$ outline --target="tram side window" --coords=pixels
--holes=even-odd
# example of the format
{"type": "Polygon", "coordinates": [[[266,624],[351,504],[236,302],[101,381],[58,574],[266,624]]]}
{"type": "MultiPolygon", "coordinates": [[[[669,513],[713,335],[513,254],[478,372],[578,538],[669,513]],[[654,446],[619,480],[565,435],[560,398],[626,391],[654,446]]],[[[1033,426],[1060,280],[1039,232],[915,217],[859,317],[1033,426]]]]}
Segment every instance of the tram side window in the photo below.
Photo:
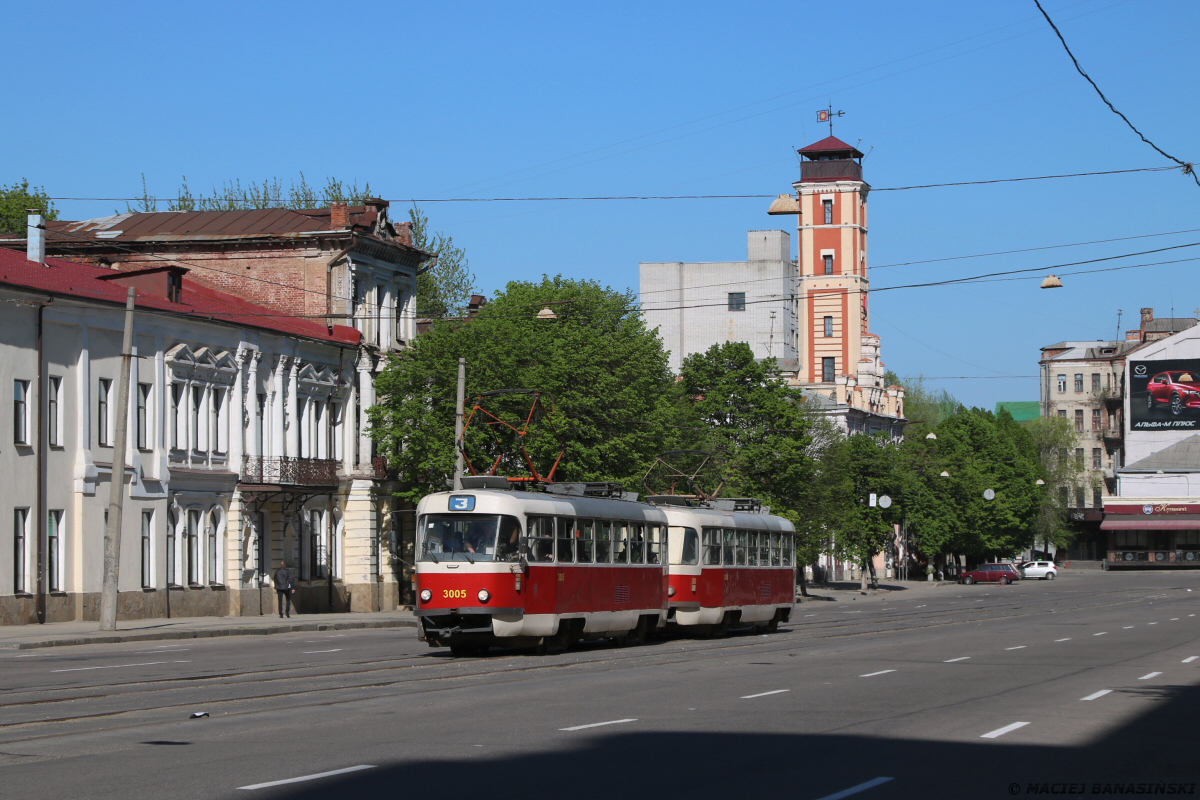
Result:
{"type": "Polygon", "coordinates": [[[527,550],[529,560],[535,562],[554,562],[554,556],[554,519],[546,517],[529,517],[527,521],[527,550]]]}
{"type": "Polygon", "coordinates": [[[746,564],[746,531],[736,532],[736,564],[740,566],[746,564]]]}
{"type": "Polygon", "coordinates": [[[703,528],[703,549],[704,565],[721,565],[722,530],[718,528],[703,528]]]}
{"type": "Polygon", "coordinates": [[[781,565],[780,538],[780,534],[776,533],[770,533],[770,562],[771,566],[777,567],[781,565]]]}
{"type": "Polygon", "coordinates": [[[629,553],[629,559],[630,563],[644,563],[645,525],[642,523],[631,523],[630,528],[629,553]]]}
{"type": "Polygon", "coordinates": [[[598,520],[595,524],[595,559],[596,563],[610,563],[612,554],[612,534],[613,522],[605,520],[598,520]]]}
{"type": "Polygon", "coordinates": [[[736,532],[732,529],[724,529],[723,536],[724,565],[728,566],[732,566],[736,563],[734,551],[735,550],[736,532]]]}
{"type": "Polygon", "coordinates": [[[646,554],[646,563],[653,564],[658,564],[662,563],[663,538],[663,527],[657,524],[648,524],[647,529],[646,554]]]}
{"type": "Polygon", "coordinates": [[[618,521],[613,523],[614,536],[613,543],[613,562],[623,564],[628,562],[630,530],[630,524],[623,521],[618,521]]]}
{"type": "Polygon", "coordinates": [[[793,557],[794,535],[789,533],[781,534],[782,546],[782,565],[786,567],[793,567],[793,557]]]}
{"type": "Polygon", "coordinates": [[[576,554],[578,563],[591,563],[593,559],[593,547],[595,520],[576,520],[575,530],[576,534],[576,554]]]}
{"type": "Polygon", "coordinates": [[[699,565],[700,537],[696,529],[676,526],[671,526],[668,530],[668,549],[671,556],[671,564],[684,565],[699,565]]]}
{"type": "Polygon", "coordinates": [[[754,530],[740,534],[746,538],[746,564],[749,566],[758,566],[758,534],[754,530]]]}
{"type": "Polygon", "coordinates": [[[557,558],[560,563],[574,563],[575,537],[575,519],[567,517],[568,518],[556,518],[557,538],[557,558]]]}

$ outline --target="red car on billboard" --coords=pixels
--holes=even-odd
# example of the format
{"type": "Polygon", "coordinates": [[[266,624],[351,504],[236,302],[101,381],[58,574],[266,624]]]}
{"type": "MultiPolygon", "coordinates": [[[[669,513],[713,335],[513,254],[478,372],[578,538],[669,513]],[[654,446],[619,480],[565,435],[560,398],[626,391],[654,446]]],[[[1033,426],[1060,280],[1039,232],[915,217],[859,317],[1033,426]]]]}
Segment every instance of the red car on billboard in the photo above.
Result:
{"type": "Polygon", "coordinates": [[[1165,371],[1157,374],[1150,379],[1147,388],[1147,411],[1153,411],[1162,404],[1168,404],[1172,414],[1179,417],[1186,409],[1200,409],[1200,377],[1195,372],[1185,371],[1165,371]]]}

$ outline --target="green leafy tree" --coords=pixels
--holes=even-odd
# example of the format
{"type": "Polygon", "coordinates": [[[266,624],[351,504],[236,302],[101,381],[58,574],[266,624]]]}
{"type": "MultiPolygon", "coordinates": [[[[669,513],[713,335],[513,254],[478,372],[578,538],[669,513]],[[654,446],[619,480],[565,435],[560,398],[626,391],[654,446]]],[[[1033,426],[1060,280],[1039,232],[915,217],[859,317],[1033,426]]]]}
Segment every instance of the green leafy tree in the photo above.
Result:
{"type": "MultiPolygon", "coordinates": [[[[558,442],[548,432],[550,423],[560,432],[567,451],[556,477],[560,480],[598,481],[617,480],[634,489],[656,456],[670,446],[675,431],[667,357],[655,333],[647,329],[632,296],[592,282],[546,277],[540,283],[512,282],[472,319],[438,321],[407,350],[394,354],[377,381],[378,403],[370,412],[372,435],[404,482],[401,496],[414,501],[430,492],[446,490],[455,463],[454,432],[458,357],[467,359],[467,396],[502,389],[532,389],[548,393],[548,413],[538,426],[543,433],[527,444],[536,465],[545,473],[558,455],[558,442]],[[558,318],[538,319],[538,312],[549,306],[558,318]]],[[[491,445],[481,426],[473,426],[466,449],[476,457],[491,445]]]]}
{"type": "Polygon", "coordinates": [[[777,514],[796,524],[802,557],[808,558],[812,539],[804,511],[810,504],[816,442],[813,418],[801,393],[776,375],[774,359],[757,361],[747,343],[731,342],[712,346],[708,351],[687,356],[681,365],[681,378],[676,386],[683,409],[678,418],[694,420],[689,446],[715,453],[724,461],[726,484],[723,495],[760,497],[777,514]]]}
{"type": "Polygon", "coordinates": [[[1073,540],[1075,533],[1068,524],[1068,504],[1066,498],[1078,475],[1078,468],[1072,452],[1076,443],[1076,433],[1064,417],[1042,417],[1022,424],[1034,442],[1045,476],[1041,500],[1034,524],[1034,542],[1040,542],[1043,551],[1049,553],[1051,546],[1056,550],[1064,548],[1073,540]]]}
{"type": "Polygon", "coordinates": [[[415,204],[409,211],[414,245],[420,249],[439,254],[436,268],[417,275],[417,316],[423,318],[442,319],[463,314],[474,291],[474,277],[469,268],[466,252],[455,244],[452,236],[430,230],[428,218],[415,204]]]}
{"type": "Polygon", "coordinates": [[[24,237],[27,233],[27,217],[29,209],[41,209],[45,211],[47,220],[57,219],[58,213],[53,203],[41,187],[32,187],[26,178],[9,186],[0,185],[0,233],[9,234],[24,237]]]}

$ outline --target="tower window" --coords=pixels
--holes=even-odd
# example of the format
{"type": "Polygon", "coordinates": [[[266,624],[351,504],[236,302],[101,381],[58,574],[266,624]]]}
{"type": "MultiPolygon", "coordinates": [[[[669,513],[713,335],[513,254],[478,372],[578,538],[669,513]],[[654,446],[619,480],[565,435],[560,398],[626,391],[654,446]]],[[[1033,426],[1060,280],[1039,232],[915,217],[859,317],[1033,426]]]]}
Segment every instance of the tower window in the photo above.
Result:
{"type": "Polygon", "coordinates": [[[1074,375],[1074,391],[1077,393],[1082,393],[1084,390],[1084,378],[1082,373],[1074,375]]]}
{"type": "Polygon", "coordinates": [[[822,381],[826,383],[832,383],[834,380],[835,364],[835,357],[822,357],[822,381]]]}
{"type": "Polygon", "coordinates": [[[822,201],[824,220],[824,224],[833,224],[833,199],[827,199],[822,201]]]}
{"type": "Polygon", "coordinates": [[[834,327],[833,329],[834,319],[832,316],[826,316],[823,318],[824,326],[824,337],[830,338],[834,336],[834,327]]]}
{"type": "Polygon", "coordinates": [[[746,306],[745,293],[743,292],[730,292],[728,295],[728,311],[745,311],[746,306]]]}
{"type": "Polygon", "coordinates": [[[833,254],[826,254],[822,256],[824,268],[824,274],[831,275],[834,273],[833,268],[833,254]]]}

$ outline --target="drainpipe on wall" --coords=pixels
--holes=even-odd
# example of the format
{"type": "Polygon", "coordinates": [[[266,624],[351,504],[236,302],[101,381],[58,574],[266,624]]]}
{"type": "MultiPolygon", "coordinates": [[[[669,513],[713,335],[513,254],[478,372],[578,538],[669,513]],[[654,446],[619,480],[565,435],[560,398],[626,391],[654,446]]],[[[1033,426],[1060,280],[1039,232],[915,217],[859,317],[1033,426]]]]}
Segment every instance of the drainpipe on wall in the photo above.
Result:
{"type": "Polygon", "coordinates": [[[38,305],[36,327],[37,386],[36,396],[37,404],[36,425],[37,429],[36,464],[36,500],[35,504],[36,524],[36,617],[39,624],[46,623],[45,562],[45,549],[44,544],[46,519],[45,484],[47,440],[45,440],[46,406],[43,389],[45,382],[43,334],[44,322],[44,308],[53,302],[52,298],[38,305]]]}

